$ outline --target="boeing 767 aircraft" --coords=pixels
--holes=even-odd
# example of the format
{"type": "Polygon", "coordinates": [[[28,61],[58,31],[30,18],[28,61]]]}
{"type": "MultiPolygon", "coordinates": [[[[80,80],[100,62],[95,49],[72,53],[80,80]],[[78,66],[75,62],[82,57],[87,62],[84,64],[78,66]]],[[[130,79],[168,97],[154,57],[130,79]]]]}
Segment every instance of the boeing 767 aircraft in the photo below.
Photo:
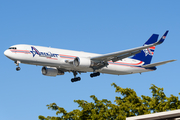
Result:
{"type": "Polygon", "coordinates": [[[112,74],[117,75],[121,75],[139,73],[145,72],[152,71],[156,70],[156,66],[158,66],[166,63],[176,61],[174,60],[170,60],[151,64],[151,60],[153,56],[155,48],[155,46],[161,44],[165,40],[166,36],[169,32],[167,30],[162,37],[158,40],[159,35],[155,34],[154,34],[147,40],[143,46],[126,50],[121,51],[107,54],[97,54],[84,52],[76,51],[46,47],[31,45],[27,45],[23,44],[15,45],[12,46],[4,52],[4,55],[8,57],[9,59],[13,60],[18,67],[16,69],[18,72],[20,69],[19,64],[21,63],[35,65],[43,66],[41,71],[43,75],[50,76],[64,75],[65,72],[72,72],[74,76],[75,77],[70,80],[73,82],[80,81],[81,79],[80,77],[76,77],[78,73],[81,74],[81,73],[92,72],[89,77],[95,77],[100,75],[100,73],[112,74]]]}

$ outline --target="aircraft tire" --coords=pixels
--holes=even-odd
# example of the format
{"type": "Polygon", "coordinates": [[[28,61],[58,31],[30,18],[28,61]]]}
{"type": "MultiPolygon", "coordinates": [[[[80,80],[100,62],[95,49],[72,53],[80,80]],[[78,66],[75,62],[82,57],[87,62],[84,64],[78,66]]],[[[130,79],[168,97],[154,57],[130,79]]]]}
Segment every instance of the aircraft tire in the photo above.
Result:
{"type": "Polygon", "coordinates": [[[93,78],[95,76],[92,74],[90,74],[90,77],[93,78]]]}
{"type": "Polygon", "coordinates": [[[100,74],[100,72],[97,72],[96,75],[99,76],[100,74]]]}
{"type": "Polygon", "coordinates": [[[16,71],[18,71],[22,68],[18,67],[17,66],[16,71]]]}
{"type": "Polygon", "coordinates": [[[71,82],[76,82],[81,80],[81,78],[79,77],[75,77],[77,78],[73,78],[72,77],[71,82]]]}
{"type": "Polygon", "coordinates": [[[90,76],[91,78],[96,77],[100,75],[100,72],[96,72],[98,73],[91,73],[90,76]]]}

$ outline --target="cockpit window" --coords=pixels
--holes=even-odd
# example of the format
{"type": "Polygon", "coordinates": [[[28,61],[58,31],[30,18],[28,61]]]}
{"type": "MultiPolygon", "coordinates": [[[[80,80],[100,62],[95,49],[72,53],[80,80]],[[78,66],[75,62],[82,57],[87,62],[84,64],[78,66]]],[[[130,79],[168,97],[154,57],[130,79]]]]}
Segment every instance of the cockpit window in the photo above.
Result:
{"type": "Polygon", "coordinates": [[[11,47],[8,49],[18,49],[15,47],[11,47]]]}

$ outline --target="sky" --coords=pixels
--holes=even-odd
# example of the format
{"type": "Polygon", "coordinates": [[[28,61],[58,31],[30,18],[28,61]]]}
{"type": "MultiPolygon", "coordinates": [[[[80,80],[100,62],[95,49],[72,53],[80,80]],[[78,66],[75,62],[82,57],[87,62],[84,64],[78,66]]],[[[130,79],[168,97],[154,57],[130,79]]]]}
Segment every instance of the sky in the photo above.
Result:
{"type": "Polygon", "coordinates": [[[25,120],[38,120],[38,115],[49,116],[56,116],[54,111],[47,109],[46,105],[55,102],[59,106],[65,108],[68,112],[78,108],[78,104],[73,102],[76,100],[85,100],[92,103],[91,95],[95,95],[99,99],[107,99],[113,101],[115,100],[115,96],[121,96],[115,92],[115,88],[110,85],[114,83],[123,88],[129,88],[134,89],[139,97],[142,95],[150,96],[152,95],[150,89],[152,83],[159,87],[163,87],[165,93],[168,97],[172,94],[177,96],[180,91],[179,82],[180,78],[179,71],[180,58],[179,53],[180,15],[180,1],[176,0],[172,1],[162,0],[154,1],[156,0],[141,0],[135,1],[131,0],[125,1],[115,0],[111,1],[105,0],[75,0],[77,1],[71,0],[33,0],[29,1],[19,0],[0,0],[0,39],[1,43],[0,52],[1,64],[0,75],[0,104],[1,102],[0,117],[1,120],[25,120]],[[62,76],[53,77],[43,76],[41,73],[42,66],[36,66],[32,65],[20,64],[21,70],[17,72],[16,67],[13,61],[4,56],[4,51],[13,45],[20,44],[26,44],[66,49],[96,53],[101,54],[105,54],[141,46],[154,33],[162,36],[167,29],[169,32],[164,43],[157,46],[152,61],[152,63],[168,60],[176,59],[177,61],[160,66],[159,65],[156,71],[139,74],[125,75],[118,76],[114,75],[102,74],[98,77],[90,78],[90,73],[81,73],[81,82],[71,83],[72,73],[66,73],[62,76]]]}

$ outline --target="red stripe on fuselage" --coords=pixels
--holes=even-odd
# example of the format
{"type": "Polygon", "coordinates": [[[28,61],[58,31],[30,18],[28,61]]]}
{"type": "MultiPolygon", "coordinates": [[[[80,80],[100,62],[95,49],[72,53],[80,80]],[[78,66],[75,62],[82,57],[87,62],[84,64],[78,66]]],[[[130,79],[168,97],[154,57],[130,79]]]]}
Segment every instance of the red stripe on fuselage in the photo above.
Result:
{"type": "Polygon", "coordinates": [[[9,50],[12,51],[22,51],[31,52],[29,50],[9,50]]]}
{"type": "Polygon", "coordinates": [[[58,60],[57,58],[53,58],[47,57],[47,59],[58,60]]]}
{"type": "Polygon", "coordinates": [[[65,55],[63,54],[59,54],[61,58],[61,56],[73,57],[75,58],[76,56],[65,55]]]}
{"type": "MultiPolygon", "coordinates": [[[[133,65],[139,65],[143,63],[141,60],[139,63],[131,63],[119,62],[113,62],[116,63],[124,64],[133,65]]],[[[111,62],[113,61],[108,61],[111,62]]]]}
{"type": "Polygon", "coordinates": [[[17,53],[22,53],[26,54],[30,54],[32,53],[20,52],[14,52],[17,53]]]}
{"type": "Polygon", "coordinates": [[[12,52],[16,53],[20,53],[31,54],[29,50],[9,50],[12,52]]]}
{"type": "Polygon", "coordinates": [[[71,60],[75,58],[62,57],[60,58],[67,59],[71,59],[71,60]]]}
{"type": "Polygon", "coordinates": [[[125,65],[120,64],[110,63],[108,64],[121,66],[130,67],[142,69],[146,69],[145,68],[133,66],[128,65],[124,64],[125,65]]]}

